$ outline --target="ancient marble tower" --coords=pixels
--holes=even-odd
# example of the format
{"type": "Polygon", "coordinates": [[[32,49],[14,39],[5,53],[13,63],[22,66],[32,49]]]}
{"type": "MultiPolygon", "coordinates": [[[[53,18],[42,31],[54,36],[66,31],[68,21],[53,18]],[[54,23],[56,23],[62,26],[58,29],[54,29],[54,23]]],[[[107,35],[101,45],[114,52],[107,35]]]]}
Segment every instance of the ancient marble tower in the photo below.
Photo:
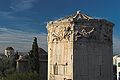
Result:
{"type": "Polygon", "coordinates": [[[112,80],[112,49],[113,51],[112,44],[112,38],[113,24],[110,22],[106,20],[102,19],[95,19],[79,12],[80,11],[76,11],[78,12],[70,16],[54,21],[52,21],[47,24],[48,34],[48,80],[112,80]]]}

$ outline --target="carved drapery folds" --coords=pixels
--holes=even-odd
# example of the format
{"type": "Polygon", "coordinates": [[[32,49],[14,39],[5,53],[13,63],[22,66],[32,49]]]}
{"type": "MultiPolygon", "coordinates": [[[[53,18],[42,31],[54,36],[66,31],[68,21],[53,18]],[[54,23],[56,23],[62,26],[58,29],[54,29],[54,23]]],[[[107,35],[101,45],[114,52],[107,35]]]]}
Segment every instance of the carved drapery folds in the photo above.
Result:
{"type": "Polygon", "coordinates": [[[80,38],[90,38],[92,33],[95,31],[95,28],[89,27],[82,27],[84,28],[80,28],[75,31],[75,41],[79,40],[77,39],[80,38]]]}
{"type": "Polygon", "coordinates": [[[68,41],[70,40],[70,37],[72,33],[71,27],[67,27],[57,26],[55,27],[54,27],[51,33],[52,42],[57,41],[62,41],[64,39],[68,41]]]}

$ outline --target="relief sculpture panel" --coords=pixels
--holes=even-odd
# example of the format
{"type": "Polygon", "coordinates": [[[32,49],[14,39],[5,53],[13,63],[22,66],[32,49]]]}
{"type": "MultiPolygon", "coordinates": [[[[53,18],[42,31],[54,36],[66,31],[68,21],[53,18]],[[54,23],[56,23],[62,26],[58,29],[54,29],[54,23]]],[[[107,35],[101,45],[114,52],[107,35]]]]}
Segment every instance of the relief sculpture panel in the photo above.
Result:
{"type": "Polygon", "coordinates": [[[89,37],[93,38],[91,37],[93,32],[95,32],[95,28],[93,27],[84,27],[77,29],[75,32],[75,41],[77,41],[79,37],[80,39],[84,38],[91,38],[89,37]]]}
{"type": "Polygon", "coordinates": [[[51,35],[52,39],[52,42],[62,41],[64,39],[68,41],[70,40],[70,37],[72,33],[71,27],[67,27],[58,26],[54,27],[53,31],[51,33],[52,37],[51,35]]]}

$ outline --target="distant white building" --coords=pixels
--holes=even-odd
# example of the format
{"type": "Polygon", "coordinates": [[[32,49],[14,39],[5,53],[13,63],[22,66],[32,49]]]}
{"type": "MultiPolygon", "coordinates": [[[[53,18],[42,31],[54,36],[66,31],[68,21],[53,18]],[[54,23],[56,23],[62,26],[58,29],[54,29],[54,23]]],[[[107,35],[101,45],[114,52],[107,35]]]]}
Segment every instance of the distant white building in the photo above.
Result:
{"type": "Polygon", "coordinates": [[[12,56],[13,54],[14,56],[14,49],[11,47],[7,47],[5,50],[5,55],[8,57],[12,56]]]}
{"type": "Polygon", "coordinates": [[[116,65],[117,69],[117,80],[120,80],[120,55],[115,55],[113,58],[113,65],[116,65]]]}

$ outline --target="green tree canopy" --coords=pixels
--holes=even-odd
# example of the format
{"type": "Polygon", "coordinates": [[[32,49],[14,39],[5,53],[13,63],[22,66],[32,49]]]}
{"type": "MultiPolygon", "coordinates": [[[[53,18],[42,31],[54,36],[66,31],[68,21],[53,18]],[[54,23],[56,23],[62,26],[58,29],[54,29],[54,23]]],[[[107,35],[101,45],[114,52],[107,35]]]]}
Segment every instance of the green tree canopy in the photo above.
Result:
{"type": "Polygon", "coordinates": [[[31,72],[32,70],[34,72],[35,70],[38,74],[39,72],[39,56],[38,49],[37,38],[35,36],[34,39],[32,46],[32,50],[29,52],[29,56],[30,58],[29,59],[31,72]]]}

